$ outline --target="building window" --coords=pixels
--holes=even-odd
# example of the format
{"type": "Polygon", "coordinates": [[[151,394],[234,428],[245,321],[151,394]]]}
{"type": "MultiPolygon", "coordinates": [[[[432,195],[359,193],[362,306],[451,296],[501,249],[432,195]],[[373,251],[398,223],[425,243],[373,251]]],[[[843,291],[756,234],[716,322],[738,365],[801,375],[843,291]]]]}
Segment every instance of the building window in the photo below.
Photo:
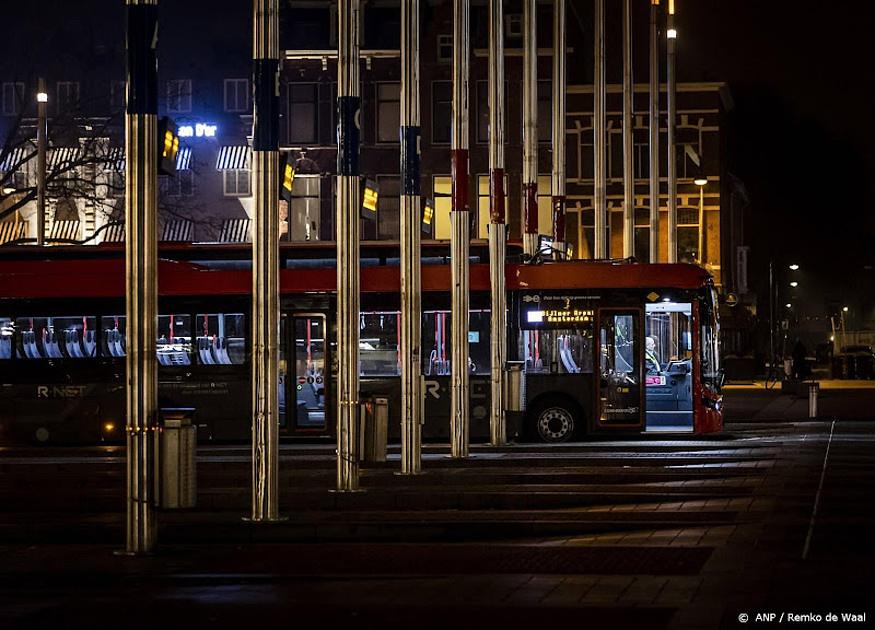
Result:
{"type": "Polygon", "coordinates": [[[400,235],[400,178],[396,176],[378,176],[379,192],[377,219],[378,239],[398,239],[400,235]]]}
{"type": "Polygon", "coordinates": [[[537,83],[537,109],[538,143],[550,143],[552,140],[552,91],[551,81],[547,80],[539,80],[537,83]]]}
{"type": "MultiPolygon", "coordinates": [[[[489,140],[489,124],[490,110],[488,86],[488,81],[481,80],[476,82],[477,122],[477,142],[483,144],[487,144],[489,140]]],[[[508,96],[509,92],[507,82],[505,82],[504,99],[504,108],[505,130],[507,132],[508,108],[508,96]]]]}
{"type": "Polygon", "coordinates": [[[171,80],[167,81],[167,111],[170,113],[191,113],[192,95],[191,79],[180,79],[178,80],[171,80]]]}
{"type": "Polygon", "coordinates": [[[112,110],[123,110],[126,106],[126,81],[112,80],[110,87],[110,105],[112,110]]]}
{"type": "Polygon", "coordinates": [[[640,262],[648,262],[650,257],[650,244],[649,240],[650,234],[650,212],[649,208],[636,208],[634,215],[634,257],[640,262]]]}
{"type": "Polygon", "coordinates": [[[453,57],[453,40],[452,35],[444,34],[439,34],[437,37],[437,58],[439,62],[451,62],[453,57]]]}
{"type": "Polygon", "coordinates": [[[701,254],[699,251],[699,212],[698,208],[678,208],[677,213],[677,258],[679,262],[690,263],[701,263],[701,254]]]}
{"type": "Polygon", "coordinates": [[[123,198],[125,195],[125,172],[113,170],[107,173],[107,193],[109,197],[116,198],[123,198]]]}
{"type": "Polygon", "coordinates": [[[317,124],[317,91],[318,85],[314,83],[289,84],[288,92],[289,100],[289,144],[301,146],[318,143],[317,124]]]}
{"type": "Polygon", "coordinates": [[[224,107],[226,112],[233,113],[243,113],[249,111],[249,97],[250,85],[248,79],[224,79],[224,107]]]}
{"type": "MultiPolygon", "coordinates": [[[[190,197],[194,196],[194,179],[192,170],[177,170],[175,177],[164,177],[164,191],[165,195],[175,197],[190,197]]],[[[248,195],[248,176],[246,183],[247,190],[246,194],[248,195]]],[[[247,173],[249,171],[239,171],[247,173]]],[[[228,194],[226,187],[226,195],[228,194]]]]}
{"type": "Polygon", "coordinates": [[[505,33],[508,38],[518,38],[522,37],[523,31],[523,18],[522,14],[509,14],[505,16],[505,33]]]}
{"type": "Polygon", "coordinates": [[[538,217],[538,233],[542,235],[552,236],[553,232],[553,223],[551,179],[551,175],[539,175],[537,179],[537,195],[538,217]]]}
{"type": "Polygon", "coordinates": [[[451,140],[452,100],[452,82],[448,81],[434,81],[432,84],[432,144],[449,144],[451,140]]]}
{"type": "Polygon", "coordinates": [[[282,240],[303,241],[313,241],[318,240],[321,220],[321,177],[317,175],[300,175],[295,177],[293,184],[291,207],[288,218],[288,231],[282,240]]]}
{"type": "Polygon", "coordinates": [[[398,143],[400,130],[400,83],[377,83],[377,142],[384,143],[390,142],[398,143]]]}
{"type": "Polygon", "coordinates": [[[10,116],[17,115],[21,112],[24,99],[24,84],[20,82],[7,82],[2,84],[2,111],[3,115],[10,116]]]}
{"type": "Polygon", "coordinates": [[[225,196],[232,197],[247,197],[251,195],[250,186],[250,172],[246,169],[230,169],[223,171],[223,191],[225,196]]]}
{"type": "Polygon", "coordinates": [[[68,111],[77,107],[79,103],[79,82],[57,82],[57,89],[58,101],[57,103],[58,111],[68,111]]]}
{"type": "Polygon", "coordinates": [[[449,240],[451,236],[451,231],[450,216],[452,208],[452,178],[449,176],[434,176],[433,181],[434,209],[434,214],[432,226],[432,238],[438,240],[449,240]]]}

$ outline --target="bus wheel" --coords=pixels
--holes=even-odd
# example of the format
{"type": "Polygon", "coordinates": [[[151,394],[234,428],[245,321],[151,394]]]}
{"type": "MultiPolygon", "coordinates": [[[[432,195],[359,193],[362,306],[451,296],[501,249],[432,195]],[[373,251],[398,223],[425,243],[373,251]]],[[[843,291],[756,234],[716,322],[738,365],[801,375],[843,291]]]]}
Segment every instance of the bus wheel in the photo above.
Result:
{"type": "Polygon", "coordinates": [[[552,443],[566,442],[571,439],[575,429],[575,415],[569,407],[559,404],[551,404],[547,403],[539,406],[536,410],[534,416],[537,435],[543,442],[552,443]]]}

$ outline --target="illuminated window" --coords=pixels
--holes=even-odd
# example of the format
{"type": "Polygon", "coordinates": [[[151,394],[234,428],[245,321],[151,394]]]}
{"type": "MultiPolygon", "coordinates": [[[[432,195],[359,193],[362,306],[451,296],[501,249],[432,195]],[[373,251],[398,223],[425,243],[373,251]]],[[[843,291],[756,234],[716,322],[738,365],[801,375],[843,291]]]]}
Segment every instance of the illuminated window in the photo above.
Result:
{"type": "Polygon", "coordinates": [[[433,189],[434,195],[434,213],[432,233],[432,237],[437,240],[449,240],[451,236],[451,232],[450,215],[452,207],[452,201],[451,197],[452,189],[452,179],[448,176],[435,176],[433,180],[434,185],[433,189]]]}

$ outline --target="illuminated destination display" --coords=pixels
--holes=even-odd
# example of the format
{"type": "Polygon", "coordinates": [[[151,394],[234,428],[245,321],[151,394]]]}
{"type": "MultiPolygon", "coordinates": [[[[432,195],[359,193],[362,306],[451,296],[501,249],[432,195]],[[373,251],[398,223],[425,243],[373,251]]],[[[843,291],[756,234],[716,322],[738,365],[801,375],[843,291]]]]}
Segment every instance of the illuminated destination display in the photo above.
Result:
{"type": "Polygon", "coordinates": [[[533,324],[544,324],[548,325],[565,324],[589,324],[593,322],[594,311],[591,309],[583,309],[573,308],[571,309],[556,309],[536,310],[528,311],[527,316],[528,323],[533,324]]]}
{"type": "Polygon", "coordinates": [[[595,309],[600,299],[599,295],[561,294],[546,294],[524,293],[520,299],[520,326],[524,329],[535,329],[548,328],[559,329],[573,327],[589,327],[593,326],[595,309]]]}

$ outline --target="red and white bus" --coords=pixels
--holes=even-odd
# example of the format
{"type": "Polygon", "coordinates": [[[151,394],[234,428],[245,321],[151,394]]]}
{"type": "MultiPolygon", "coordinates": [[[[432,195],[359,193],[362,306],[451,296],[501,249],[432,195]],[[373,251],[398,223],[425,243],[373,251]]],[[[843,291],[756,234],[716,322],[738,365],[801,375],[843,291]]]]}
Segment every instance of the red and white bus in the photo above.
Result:
{"type": "MultiPolygon", "coordinates": [[[[521,262],[518,249],[511,247],[506,268],[508,307],[508,358],[524,365],[524,412],[510,415],[509,434],[525,440],[563,441],[604,435],[701,434],[721,431],[722,421],[716,297],[709,273],[697,266],[608,261],[521,262]]],[[[124,248],[109,245],[93,247],[0,247],[0,440],[8,442],[85,443],[122,440],[124,423],[125,315],[124,248]]],[[[194,244],[161,247],[158,270],[159,302],[158,340],[159,407],[195,407],[200,439],[246,440],[250,433],[249,326],[251,275],[249,246],[194,244]]],[[[333,243],[281,245],[281,435],[285,438],[331,438],[334,434],[334,352],[336,259],[333,243]]],[[[390,436],[399,432],[400,364],[399,344],[400,284],[397,243],[367,243],[362,246],[360,360],[362,394],[382,394],[390,400],[390,436]]],[[[422,326],[426,440],[448,438],[451,355],[450,270],[446,243],[424,242],[422,253],[422,326]]],[[[470,381],[471,436],[474,441],[488,437],[490,339],[488,250],[477,240],[471,246],[470,381]]]]}

